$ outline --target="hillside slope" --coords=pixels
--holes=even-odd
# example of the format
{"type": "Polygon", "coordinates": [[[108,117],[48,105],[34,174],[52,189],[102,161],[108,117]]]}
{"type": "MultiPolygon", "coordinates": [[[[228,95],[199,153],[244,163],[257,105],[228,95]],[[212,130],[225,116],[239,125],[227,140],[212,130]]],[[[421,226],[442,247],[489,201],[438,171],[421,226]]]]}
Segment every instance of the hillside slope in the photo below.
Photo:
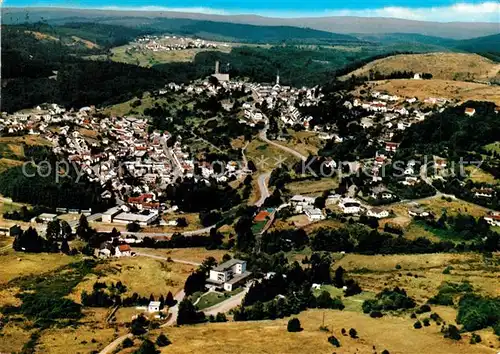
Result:
{"type": "Polygon", "coordinates": [[[500,78],[500,64],[494,62],[486,58],[476,54],[454,53],[432,53],[428,54],[413,54],[397,55],[377,60],[370,63],[361,68],[349,73],[346,77],[353,75],[358,76],[368,76],[370,71],[377,71],[383,74],[389,74],[396,71],[411,71],[417,73],[431,73],[434,79],[449,80],[491,80],[500,78]]]}

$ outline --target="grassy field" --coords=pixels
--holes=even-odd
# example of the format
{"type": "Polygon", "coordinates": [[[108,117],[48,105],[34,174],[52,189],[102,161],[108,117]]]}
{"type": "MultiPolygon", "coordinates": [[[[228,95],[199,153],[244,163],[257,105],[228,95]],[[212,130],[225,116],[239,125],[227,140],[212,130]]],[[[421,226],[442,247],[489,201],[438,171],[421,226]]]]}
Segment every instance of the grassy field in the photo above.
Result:
{"type": "Polygon", "coordinates": [[[485,149],[491,151],[497,151],[495,152],[500,153],[500,142],[495,142],[485,146],[485,149]]]}
{"type": "Polygon", "coordinates": [[[315,296],[319,296],[324,290],[331,294],[332,297],[337,297],[341,299],[345,307],[344,311],[362,312],[362,304],[365,300],[374,299],[376,294],[372,292],[363,292],[354,296],[346,297],[343,296],[343,290],[330,285],[322,285],[320,289],[316,290],[313,292],[315,296]]]}
{"type": "Polygon", "coordinates": [[[290,192],[292,194],[297,194],[313,196],[321,196],[324,191],[328,190],[332,190],[338,187],[338,182],[336,178],[323,178],[319,180],[309,180],[292,182],[287,184],[286,187],[290,192]]]}
{"type": "Polygon", "coordinates": [[[491,174],[479,168],[472,166],[467,166],[465,169],[467,172],[470,180],[477,183],[485,183],[494,185],[500,183],[500,181],[497,179],[491,174]]]}
{"type": "Polygon", "coordinates": [[[421,206],[425,209],[429,210],[433,212],[439,216],[442,214],[443,209],[445,209],[448,215],[455,215],[461,213],[469,214],[477,218],[484,216],[488,211],[488,209],[475,204],[460,200],[454,200],[450,201],[444,200],[440,198],[434,198],[420,202],[421,206]]]}
{"type": "Polygon", "coordinates": [[[41,254],[31,254],[14,252],[8,244],[0,255],[0,262],[2,266],[2,270],[0,273],[0,284],[4,284],[16,278],[31,275],[36,275],[51,271],[80,259],[80,256],[69,256],[58,254],[43,253],[41,254]]]}
{"type": "Polygon", "coordinates": [[[257,139],[253,139],[248,145],[246,151],[246,155],[248,159],[253,161],[260,172],[268,172],[274,169],[277,162],[276,159],[281,159],[281,157],[287,160],[283,164],[290,166],[298,160],[295,157],[274,146],[268,144],[257,139]]]}
{"type": "Polygon", "coordinates": [[[232,296],[234,296],[244,290],[240,287],[231,292],[222,293],[212,292],[206,294],[200,297],[200,299],[196,306],[199,310],[202,310],[213,306],[220,303],[225,300],[232,296]]]}
{"type": "Polygon", "coordinates": [[[374,90],[381,91],[404,97],[416,97],[422,101],[427,98],[432,97],[440,97],[452,100],[456,100],[463,102],[470,100],[485,101],[490,101],[500,105],[500,90],[496,87],[483,84],[468,82],[444,80],[420,80],[403,79],[399,80],[393,80],[373,81],[369,83],[369,89],[374,90]]]}
{"type": "Polygon", "coordinates": [[[431,73],[435,79],[448,80],[486,80],[499,77],[500,65],[497,64],[486,58],[476,54],[454,53],[429,53],[427,54],[396,55],[374,61],[355,71],[348,74],[344,77],[357,76],[367,76],[370,70],[377,71],[383,74],[389,74],[395,71],[411,71],[415,73],[431,73]]]}
{"type": "Polygon", "coordinates": [[[126,295],[132,295],[135,291],[141,296],[149,297],[152,293],[156,298],[163,294],[165,297],[170,290],[174,294],[183,288],[186,279],[195,267],[183,264],[169,262],[143,257],[124,257],[126,258],[114,259],[104,262],[96,267],[96,271],[99,275],[93,274],[89,275],[85,280],[78,285],[70,296],[74,301],[79,302],[81,293],[84,290],[91,293],[93,284],[97,281],[109,283],[121,281],[127,287],[126,295]]]}
{"type": "MultiPolygon", "coordinates": [[[[382,255],[372,256],[348,254],[336,262],[334,267],[341,266],[346,269],[347,273],[359,282],[363,290],[377,293],[387,287],[391,288],[397,286],[402,287],[418,301],[422,302],[437,294],[438,288],[444,281],[460,282],[467,280],[474,286],[475,292],[491,296],[500,296],[500,289],[497,285],[497,275],[500,270],[500,266],[488,263],[480,254],[435,254],[413,255],[382,255]],[[454,268],[450,274],[443,274],[443,270],[450,265],[454,268]]],[[[499,259],[497,254],[496,258],[497,264],[499,259]]]]}
{"type": "Polygon", "coordinates": [[[305,131],[296,132],[292,130],[288,131],[291,136],[290,140],[286,142],[278,142],[293,149],[306,156],[310,155],[317,155],[317,153],[322,144],[321,140],[318,137],[317,133],[305,131]]]}
{"type": "MultiPolygon", "coordinates": [[[[432,354],[495,353],[495,351],[487,347],[488,342],[473,346],[469,345],[467,336],[460,342],[444,339],[439,326],[433,325],[420,330],[413,329],[414,319],[389,316],[380,319],[373,319],[366,315],[353,312],[329,310],[309,310],[298,315],[303,331],[298,333],[289,333],[286,329],[288,319],[270,321],[217,323],[192,326],[174,327],[163,331],[174,344],[161,349],[161,353],[191,354],[203,352],[210,353],[236,353],[240,354],[265,353],[283,353],[292,354],[315,353],[381,353],[385,348],[391,353],[409,354],[420,353],[428,353],[432,347],[432,354]],[[359,338],[353,339],[340,333],[342,328],[356,328],[359,338]],[[333,334],[341,342],[341,348],[334,348],[326,339],[333,334]],[[326,333],[318,328],[323,325],[330,330],[326,333]]],[[[155,339],[161,330],[151,332],[150,338],[155,339]]]]}
{"type": "MultiPolygon", "coordinates": [[[[197,54],[204,51],[213,51],[213,49],[190,49],[175,51],[169,51],[155,52],[147,50],[133,50],[131,45],[126,45],[124,46],[116,47],[111,50],[112,54],[111,59],[116,62],[133,64],[145,67],[150,67],[154,65],[173,62],[192,62],[197,54]]],[[[231,47],[220,47],[215,50],[228,53],[231,49],[231,47]]]]}
{"type": "Polygon", "coordinates": [[[26,135],[21,137],[0,137],[0,173],[10,168],[22,165],[25,158],[24,149],[24,144],[28,145],[49,146],[51,145],[50,142],[38,136],[30,135],[26,135]]]}
{"type": "Polygon", "coordinates": [[[133,248],[135,251],[143,253],[165,257],[171,257],[172,259],[176,259],[193,262],[200,263],[208,257],[214,257],[220,263],[225,254],[232,254],[232,252],[224,250],[207,250],[204,248],[188,248],[166,249],[133,248]]]}
{"type": "Polygon", "coordinates": [[[115,328],[108,326],[105,320],[109,310],[107,309],[94,309],[84,311],[85,316],[78,326],[61,328],[55,328],[44,331],[39,339],[36,352],[39,353],[62,354],[67,354],[70,347],[72,353],[88,353],[101,350],[119,336],[128,332],[127,328],[119,327],[115,328]]]}

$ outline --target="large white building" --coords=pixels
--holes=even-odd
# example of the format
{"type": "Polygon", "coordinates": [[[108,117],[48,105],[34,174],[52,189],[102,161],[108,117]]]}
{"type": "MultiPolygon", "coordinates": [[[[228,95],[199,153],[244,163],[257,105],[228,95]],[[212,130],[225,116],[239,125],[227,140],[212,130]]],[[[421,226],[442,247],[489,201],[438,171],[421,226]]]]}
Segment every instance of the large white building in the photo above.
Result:
{"type": "Polygon", "coordinates": [[[360,213],[361,209],[361,205],[359,201],[355,199],[351,198],[344,198],[340,201],[339,206],[344,214],[356,214],[360,213]]]}
{"type": "Polygon", "coordinates": [[[211,284],[217,287],[223,287],[227,291],[232,291],[236,287],[244,282],[252,273],[246,270],[246,261],[241,260],[237,259],[233,259],[221,264],[210,271],[209,276],[207,283],[211,284]]]}

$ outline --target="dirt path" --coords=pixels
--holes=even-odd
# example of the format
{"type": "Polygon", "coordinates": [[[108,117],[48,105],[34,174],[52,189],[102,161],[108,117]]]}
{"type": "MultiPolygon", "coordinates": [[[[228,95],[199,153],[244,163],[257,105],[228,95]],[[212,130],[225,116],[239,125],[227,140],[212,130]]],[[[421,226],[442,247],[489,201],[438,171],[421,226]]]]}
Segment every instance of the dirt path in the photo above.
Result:
{"type": "Polygon", "coordinates": [[[107,354],[111,353],[127,338],[131,338],[134,336],[130,333],[125,335],[124,335],[116,339],[99,352],[99,354],[107,354]]]}

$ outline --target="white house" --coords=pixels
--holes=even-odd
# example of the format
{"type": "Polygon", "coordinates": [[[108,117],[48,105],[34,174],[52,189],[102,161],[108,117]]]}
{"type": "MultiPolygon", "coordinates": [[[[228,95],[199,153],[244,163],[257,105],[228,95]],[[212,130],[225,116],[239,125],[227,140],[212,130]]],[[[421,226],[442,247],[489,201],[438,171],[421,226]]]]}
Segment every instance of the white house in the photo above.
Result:
{"type": "Polygon", "coordinates": [[[133,253],[130,246],[127,244],[122,245],[116,246],[115,251],[115,256],[118,257],[129,257],[133,255],[133,253]]]}
{"type": "Polygon", "coordinates": [[[311,207],[307,207],[303,209],[306,215],[311,222],[324,220],[326,218],[321,209],[311,207]]]}
{"type": "Polygon", "coordinates": [[[414,208],[408,210],[409,215],[413,217],[426,217],[430,216],[430,213],[422,209],[418,208],[414,208]]]}
{"type": "Polygon", "coordinates": [[[470,117],[471,117],[475,115],[476,111],[474,108],[466,108],[464,114],[470,117]]]}
{"type": "Polygon", "coordinates": [[[159,312],[160,310],[161,303],[158,301],[151,301],[148,306],[148,312],[150,313],[159,312]]]}
{"type": "Polygon", "coordinates": [[[290,204],[295,208],[295,212],[298,213],[302,213],[307,207],[311,207],[314,203],[316,199],[312,197],[308,197],[300,195],[294,195],[290,200],[290,204]]]}
{"type": "Polygon", "coordinates": [[[488,215],[484,217],[484,220],[488,222],[490,225],[495,226],[500,226],[500,215],[488,215]]]}
{"type": "Polygon", "coordinates": [[[355,199],[351,198],[345,198],[340,201],[339,206],[344,214],[358,214],[361,210],[361,205],[359,201],[355,199]]]}
{"type": "Polygon", "coordinates": [[[387,210],[380,208],[378,208],[374,207],[367,211],[367,216],[372,217],[376,217],[374,218],[380,219],[389,217],[389,213],[387,210]]]}
{"type": "Polygon", "coordinates": [[[210,269],[209,277],[206,281],[210,284],[212,284],[216,287],[223,287],[227,291],[231,291],[240,284],[241,284],[252,274],[246,270],[246,261],[241,260],[237,259],[232,259],[228,261],[219,265],[211,270],[210,269]]]}

